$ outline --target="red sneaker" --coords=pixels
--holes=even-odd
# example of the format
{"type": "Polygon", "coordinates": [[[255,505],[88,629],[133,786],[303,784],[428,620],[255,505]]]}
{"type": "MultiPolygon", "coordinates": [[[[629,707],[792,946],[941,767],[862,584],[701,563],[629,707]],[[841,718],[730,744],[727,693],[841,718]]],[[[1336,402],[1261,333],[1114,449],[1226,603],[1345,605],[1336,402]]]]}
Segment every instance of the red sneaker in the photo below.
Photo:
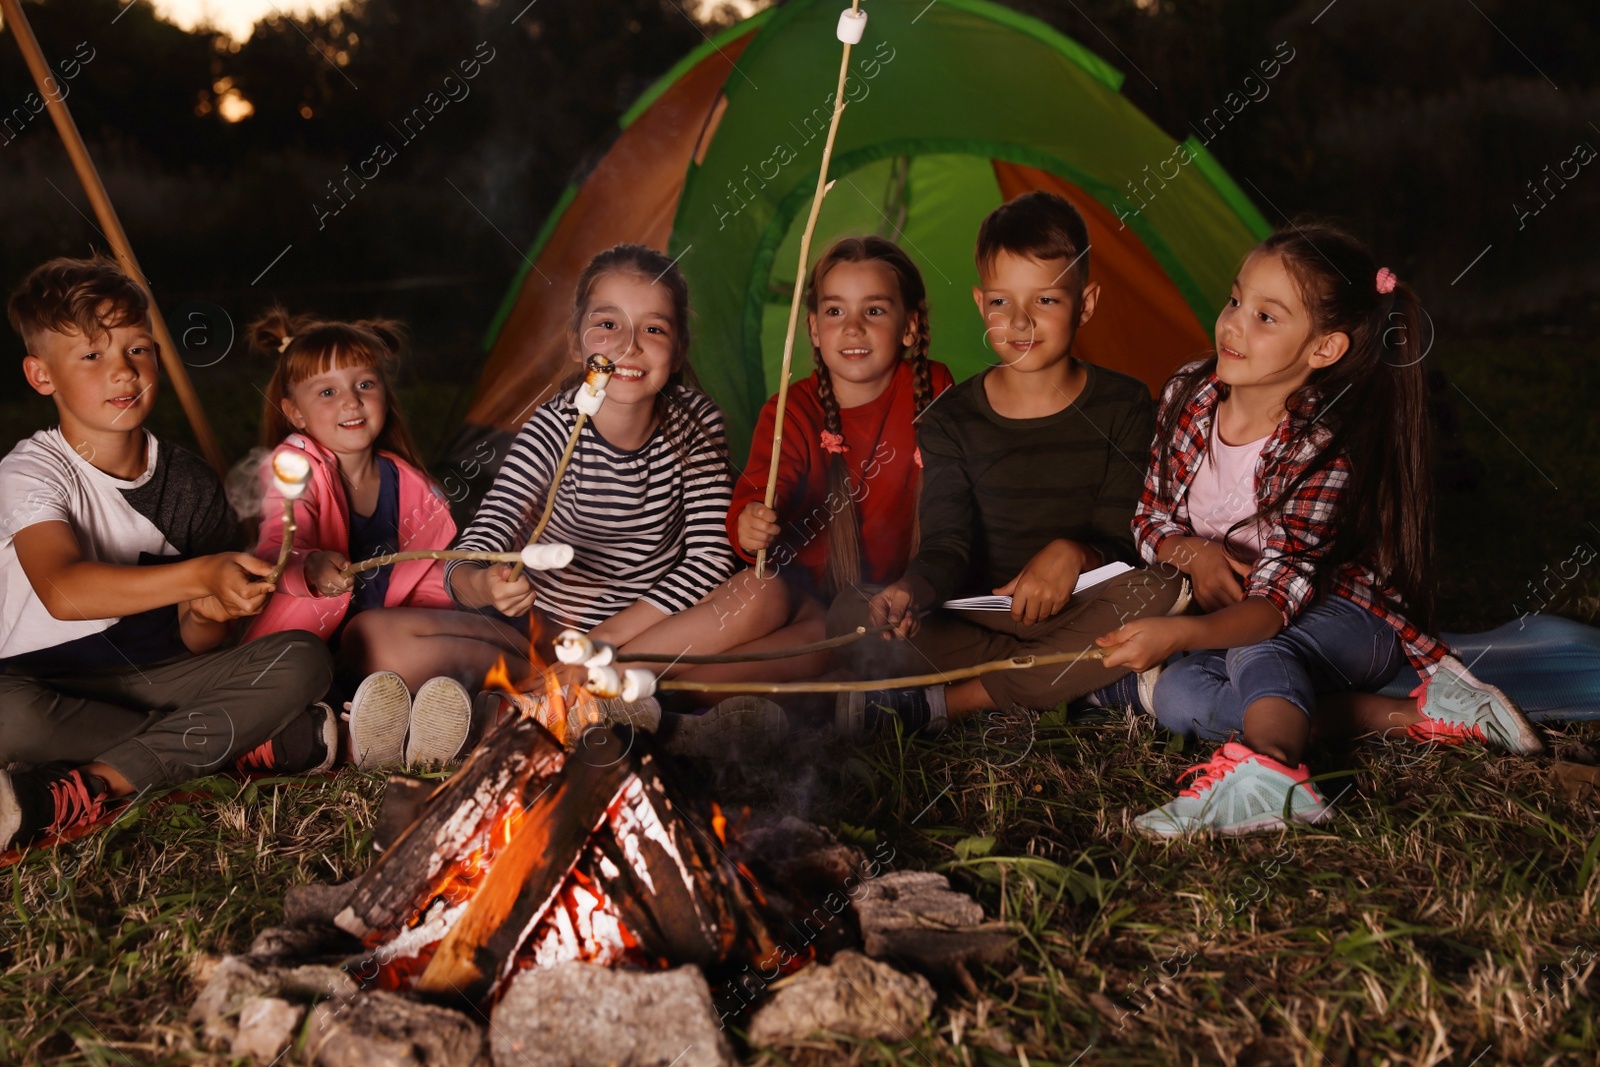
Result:
{"type": "Polygon", "coordinates": [[[109,787],[104,780],[81,769],[54,764],[22,772],[0,772],[0,850],[27,845],[47,835],[59,835],[94,824],[104,817],[110,800],[109,787]]]}
{"type": "Polygon", "coordinates": [[[327,704],[317,703],[293,720],[272,737],[237,757],[234,762],[234,769],[238,774],[261,773],[296,775],[311,775],[323,773],[331,769],[336,761],[338,743],[337,718],[327,704]]]}

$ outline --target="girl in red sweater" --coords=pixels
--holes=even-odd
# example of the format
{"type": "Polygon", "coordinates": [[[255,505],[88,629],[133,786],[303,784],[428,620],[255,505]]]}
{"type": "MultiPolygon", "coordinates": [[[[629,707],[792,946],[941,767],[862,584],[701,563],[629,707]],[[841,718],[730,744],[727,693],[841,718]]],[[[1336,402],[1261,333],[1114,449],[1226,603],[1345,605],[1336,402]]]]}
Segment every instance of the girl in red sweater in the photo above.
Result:
{"type": "Polygon", "coordinates": [[[777,399],[769,399],[759,417],[746,470],[735,487],[727,528],[737,552],[750,562],[762,548],[786,581],[791,597],[830,600],[837,592],[864,584],[885,585],[902,575],[913,553],[920,471],[914,420],[953,380],[946,366],[928,359],[929,335],[925,287],[915,264],[894,242],[871,236],[841,240],[828,249],[813,269],[807,293],[808,325],[817,370],[789,390],[774,510],[763,505],[777,399]]]}

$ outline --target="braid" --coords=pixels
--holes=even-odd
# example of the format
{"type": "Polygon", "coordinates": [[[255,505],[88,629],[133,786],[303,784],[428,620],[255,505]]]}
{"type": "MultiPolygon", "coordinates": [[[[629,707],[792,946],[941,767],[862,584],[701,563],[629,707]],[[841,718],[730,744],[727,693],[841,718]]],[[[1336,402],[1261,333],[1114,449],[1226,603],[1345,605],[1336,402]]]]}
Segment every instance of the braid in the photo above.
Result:
{"type": "MultiPolygon", "coordinates": [[[[841,502],[838,512],[830,516],[827,527],[828,555],[825,591],[830,598],[845,589],[858,585],[860,580],[860,541],[859,520],[843,454],[834,453],[830,455],[828,476],[830,497],[841,502]]],[[[814,350],[818,395],[823,407],[825,430],[833,434],[842,434],[842,419],[828,369],[822,360],[820,350],[814,350]]]]}
{"type": "MultiPolygon", "coordinates": [[[[913,375],[913,390],[915,417],[920,417],[934,399],[931,369],[928,354],[930,347],[930,333],[927,303],[924,297],[915,309],[918,321],[917,335],[909,352],[913,375]]],[[[923,477],[922,468],[918,466],[914,475],[909,557],[914,559],[920,545],[920,499],[923,477]]]]}

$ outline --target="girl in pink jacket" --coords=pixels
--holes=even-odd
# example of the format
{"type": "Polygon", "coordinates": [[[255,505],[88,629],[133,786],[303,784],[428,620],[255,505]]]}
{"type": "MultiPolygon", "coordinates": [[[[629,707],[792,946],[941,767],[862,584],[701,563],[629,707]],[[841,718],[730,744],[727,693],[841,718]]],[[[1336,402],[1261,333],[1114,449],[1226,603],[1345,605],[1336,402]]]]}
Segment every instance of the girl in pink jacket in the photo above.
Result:
{"type": "MultiPolygon", "coordinates": [[[[425,472],[404,422],[389,375],[404,339],[400,325],[389,321],[324,322],[275,308],[248,330],[252,343],[277,361],[267,389],[262,422],[263,441],[277,454],[293,450],[310,462],[310,481],[294,504],[296,534],[279,587],[245,633],[245,641],[283,630],[309,630],[330,643],[344,667],[365,677],[349,704],[350,759],[361,766],[450,760],[465,742],[470,722],[471,699],[457,679],[439,677],[420,682],[414,701],[405,681],[396,672],[375,671],[375,652],[354,632],[344,641],[346,624],[363,611],[399,606],[453,612],[440,561],[407,561],[348,576],[341,573],[349,563],[395,552],[447,548],[457,532],[444,495],[425,472]]],[[[276,563],[283,541],[283,503],[268,460],[261,465],[262,519],[256,555],[276,563]]]]}

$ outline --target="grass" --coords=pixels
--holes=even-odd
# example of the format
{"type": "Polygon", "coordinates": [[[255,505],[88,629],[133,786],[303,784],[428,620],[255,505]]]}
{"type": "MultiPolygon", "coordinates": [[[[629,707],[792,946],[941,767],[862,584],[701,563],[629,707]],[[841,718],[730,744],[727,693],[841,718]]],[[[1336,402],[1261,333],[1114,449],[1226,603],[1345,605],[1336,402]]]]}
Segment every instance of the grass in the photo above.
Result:
{"type": "MultiPolygon", "coordinates": [[[[1329,827],[1209,845],[1154,845],[1128,837],[1123,816],[1166,799],[1174,776],[1193,760],[1135,721],[1077,724],[1052,715],[1006,718],[938,742],[825,748],[775,770],[725,768],[723,802],[806,812],[845,834],[892,844],[900,868],[939,868],[1024,932],[1014,966],[978,976],[976,990],[946,990],[928,1027],[897,1044],[837,1041],[763,1057],[773,1063],[1036,1064],[1386,1064],[1595,1063],[1600,1057],[1596,960],[1600,953],[1600,803],[1569,800],[1550,779],[1550,760],[1367,744],[1314,757],[1332,793],[1351,785],[1329,827]]],[[[255,932],[277,918],[288,885],[346,878],[364,868],[381,777],[347,770],[324,782],[247,786],[207,779],[190,800],[133,811],[114,828],[0,871],[11,906],[0,918],[0,1061],[45,1064],[225,1064],[229,1058],[198,1048],[184,1018],[200,960],[247,948],[255,932]]],[[[1592,621],[1600,610],[1600,562],[1555,585],[1548,579],[1580,542],[1600,547],[1600,435],[1591,347],[1576,340],[1461,341],[1436,354],[1450,378],[1462,440],[1484,466],[1477,488],[1440,495],[1441,626],[1454,631],[1490,628],[1531,607],[1528,582],[1542,582],[1549,609],[1592,621]]],[[[1600,722],[1554,731],[1555,755],[1593,764],[1600,749],[1600,722]]],[[[229,446],[251,443],[250,395],[240,386],[229,446]]],[[[37,410],[0,402],[0,424],[14,440],[37,410]]]]}
{"type": "MultiPolygon", "coordinates": [[[[1478,752],[1364,744],[1320,757],[1330,793],[1351,786],[1328,827],[1212,844],[1150,844],[1126,833],[1125,816],[1169,797],[1171,778],[1190,761],[1142,722],[1115,715],[1094,725],[1051,714],[1008,717],[933,743],[887,740],[856,750],[834,743],[810,753],[812,817],[858,839],[892,846],[896,868],[938,868],[1023,932],[1015,965],[978,975],[975,991],[947,989],[927,1028],[897,1044],[836,1041],[786,1053],[789,1063],[1327,1063],[1593,1062],[1600,1053],[1595,1010],[1600,809],[1567,800],[1551,784],[1547,759],[1521,760],[1478,752]]],[[[39,1064],[224,1064],[228,1058],[199,1048],[183,1019],[201,960],[239,950],[277,917],[288,885],[350,878],[370,859],[368,830],[383,778],[347,769],[328,781],[250,785],[208,778],[191,799],[135,810],[110,830],[26,859],[3,873],[12,905],[0,923],[0,1059],[39,1064]]],[[[718,786],[726,802],[792,811],[796,767],[728,769],[718,786]]],[[[1556,755],[1594,760],[1600,724],[1580,724],[1553,734],[1556,755]]]]}

